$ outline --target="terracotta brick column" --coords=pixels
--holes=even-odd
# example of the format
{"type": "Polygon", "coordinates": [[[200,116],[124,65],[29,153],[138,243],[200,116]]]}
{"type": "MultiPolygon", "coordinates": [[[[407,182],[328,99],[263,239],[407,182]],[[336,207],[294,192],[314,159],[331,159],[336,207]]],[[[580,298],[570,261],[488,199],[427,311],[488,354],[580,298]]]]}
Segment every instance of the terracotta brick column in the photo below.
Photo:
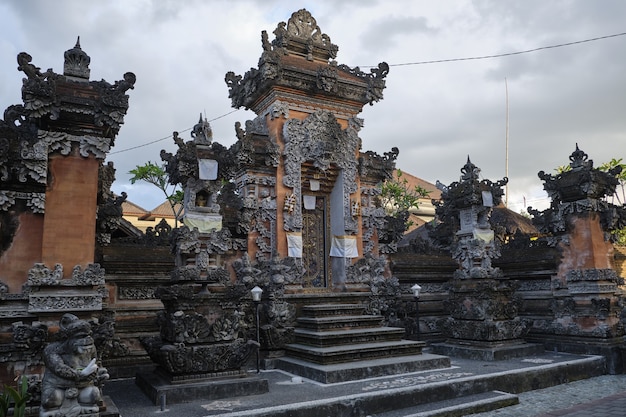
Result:
{"type": "Polygon", "coordinates": [[[87,158],[71,155],[66,157],[54,155],[50,157],[49,165],[52,179],[46,193],[46,205],[43,230],[42,262],[51,267],[58,263],[63,264],[65,277],[71,276],[72,270],[77,264],[84,268],[90,263],[94,263],[95,238],[98,179],[98,161],[92,157],[87,158]]]}

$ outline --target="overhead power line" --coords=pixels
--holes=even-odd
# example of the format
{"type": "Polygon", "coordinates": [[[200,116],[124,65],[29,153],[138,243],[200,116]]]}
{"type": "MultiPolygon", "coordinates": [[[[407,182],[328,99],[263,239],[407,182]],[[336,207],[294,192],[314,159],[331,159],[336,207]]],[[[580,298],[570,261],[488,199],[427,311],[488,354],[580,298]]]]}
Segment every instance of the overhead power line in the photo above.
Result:
{"type": "MultiPolygon", "coordinates": [[[[571,42],[535,48],[521,51],[490,55],[470,57],[446,59],[414,62],[409,63],[389,64],[390,67],[395,66],[406,66],[430,64],[463,61],[489,59],[524,54],[544,50],[557,48],[585,43],[617,37],[626,35],[626,32],[620,33],[571,42]]],[[[111,155],[120,153],[140,148],[171,138],[171,135],[148,142],[144,144],[108,153],[111,155]]],[[[238,109],[236,109],[208,121],[211,122],[219,119],[238,111],[238,109]]],[[[191,130],[191,127],[178,132],[182,133],[191,130]]],[[[373,68],[376,66],[360,66],[363,68],[373,68]]]]}
{"type": "MultiPolygon", "coordinates": [[[[143,144],[128,148],[108,153],[111,155],[120,153],[140,148],[172,138],[172,135],[169,135],[162,138],[157,139],[143,144]]],[[[229,112],[216,117],[208,121],[209,123],[227,116],[235,112],[239,111],[239,109],[236,109],[229,112]]],[[[190,127],[177,132],[182,133],[190,130],[194,127],[190,127]]]]}
{"type": "Polygon", "coordinates": [[[626,32],[609,35],[582,40],[535,48],[527,50],[506,53],[471,57],[458,58],[435,60],[395,64],[389,64],[389,66],[405,66],[429,64],[451,62],[474,60],[478,60],[496,58],[517,55],[540,51],[543,50],[551,49],[580,44],[590,42],[617,37],[626,35],[626,32]]]}

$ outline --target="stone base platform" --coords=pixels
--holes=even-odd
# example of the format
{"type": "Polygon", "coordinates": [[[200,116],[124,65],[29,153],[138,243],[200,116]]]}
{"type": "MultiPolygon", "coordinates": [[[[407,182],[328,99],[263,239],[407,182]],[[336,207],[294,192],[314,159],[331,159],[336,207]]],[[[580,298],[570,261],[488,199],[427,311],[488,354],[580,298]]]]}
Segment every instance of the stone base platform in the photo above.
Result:
{"type": "MultiPolygon", "coordinates": [[[[515,395],[605,374],[605,358],[598,356],[582,356],[548,351],[536,356],[499,361],[486,362],[460,358],[454,359],[452,367],[334,384],[324,384],[306,379],[294,379],[294,375],[281,370],[262,370],[261,375],[269,381],[270,389],[267,394],[209,401],[199,399],[192,402],[168,405],[169,412],[161,414],[157,405],[141,392],[135,381],[128,379],[109,381],[106,386],[107,394],[113,397],[123,417],[142,417],[159,415],[193,417],[294,417],[316,417],[323,416],[344,417],[369,415],[379,417],[418,416],[458,416],[491,410],[517,402],[515,395]]],[[[553,393],[527,397],[522,409],[515,412],[503,410],[502,415],[543,415],[552,409],[536,404],[549,402],[555,397],[563,401],[558,409],[568,405],[569,392],[560,388],[553,393]]],[[[598,399],[607,388],[602,382],[589,391],[587,398],[598,399]]],[[[605,416],[597,412],[584,415],[605,416]]]]}
{"type": "Polygon", "coordinates": [[[274,364],[275,368],[312,380],[326,384],[361,380],[369,378],[394,375],[428,370],[450,368],[450,358],[445,356],[423,353],[425,354],[374,359],[335,364],[324,365],[289,357],[279,358],[274,364]]]}
{"type": "Polygon", "coordinates": [[[451,341],[447,341],[442,343],[435,343],[431,345],[432,351],[437,354],[468,359],[484,361],[492,361],[505,360],[542,354],[545,350],[544,345],[537,343],[527,343],[522,341],[518,342],[492,345],[486,344],[456,343],[451,341]]]}
{"type": "Polygon", "coordinates": [[[257,376],[248,376],[236,378],[193,380],[171,382],[162,375],[156,372],[138,373],[135,379],[136,385],[146,394],[155,405],[161,404],[163,395],[165,398],[165,404],[172,404],[190,402],[200,400],[213,400],[225,398],[263,394],[269,392],[269,385],[268,381],[257,376]]]}

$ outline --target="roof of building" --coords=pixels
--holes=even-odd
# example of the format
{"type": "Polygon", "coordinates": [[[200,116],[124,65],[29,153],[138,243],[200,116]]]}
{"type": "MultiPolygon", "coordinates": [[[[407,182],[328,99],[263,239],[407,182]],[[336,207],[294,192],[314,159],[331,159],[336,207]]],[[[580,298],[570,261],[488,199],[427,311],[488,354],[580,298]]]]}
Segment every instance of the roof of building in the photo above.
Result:
{"type": "MultiPolygon", "coordinates": [[[[139,219],[144,220],[153,220],[157,218],[168,218],[172,219],[175,218],[174,212],[168,200],[166,200],[148,212],[139,219]]],[[[179,202],[173,207],[177,214],[181,210],[182,206],[179,202]]]]}
{"type": "Polygon", "coordinates": [[[148,212],[146,210],[140,206],[128,200],[125,200],[122,204],[122,208],[124,215],[142,215],[148,212]]]}

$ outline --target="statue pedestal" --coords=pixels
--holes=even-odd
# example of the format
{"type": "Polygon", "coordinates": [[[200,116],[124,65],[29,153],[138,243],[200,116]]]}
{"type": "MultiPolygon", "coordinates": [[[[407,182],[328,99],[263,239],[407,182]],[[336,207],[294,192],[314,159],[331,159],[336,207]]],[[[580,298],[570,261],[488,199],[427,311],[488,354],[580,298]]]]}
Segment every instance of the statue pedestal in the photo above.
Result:
{"type": "Polygon", "coordinates": [[[157,405],[161,403],[161,398],[165,395],[165,404],[171,404],[189,402],[201,399],[208,400],[262,394],[269,392],[269,384],[267,379],[263,379],[257,376],[249,376],[244,373],[221,377],[198,379],[190,375],[179,379],[173,380],[157,370],[152,372],[137,374],[135,381],[142,391],[157,405]]]}

